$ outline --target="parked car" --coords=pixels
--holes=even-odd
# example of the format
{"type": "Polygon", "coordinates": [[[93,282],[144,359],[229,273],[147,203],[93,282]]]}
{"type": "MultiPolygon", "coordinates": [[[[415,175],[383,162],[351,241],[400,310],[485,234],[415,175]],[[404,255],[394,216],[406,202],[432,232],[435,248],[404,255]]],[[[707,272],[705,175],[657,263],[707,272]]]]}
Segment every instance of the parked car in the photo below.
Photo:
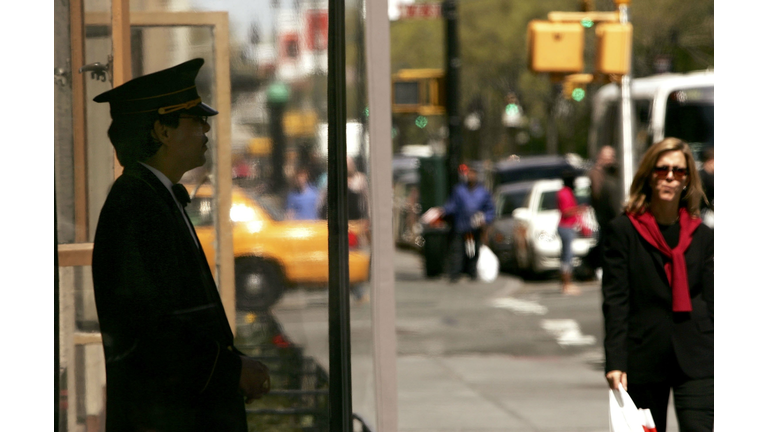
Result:
{"type": "MultiPolygon", "coordinates": [[[[230,215],[232,230],[235,264],[236,304],[239,310],[266,310],[281,298],[285,289],[298,286],[315,287],[327,287],[329,277],[328,260],[328,228],[326,220],[284,220],[282,211],[263,197],[252,194],[239,187],[233,187],[230,215]]],[[[212,189],[208,183],[195,190],[187,185],[192,200],[187,209],[212,271],[215,265],[212,189]]],[[[370,254],[362,221],[349,221],[349,276],[351,284],[366,282],[369,278],[370,254]]]]}
{"type": "Polygon", "coordinates": [[[505,184],[526,181],[532,181],[544,179],[556,179],[561,178],[562,174],[565,170],[575,170],[580,174],[586,173],[586,163],[577,155],[573,154],[569,154],[564,156],[558,155],[548,155],[526,156],[520,157],[514,156],[502,161],[497,162],[494,166],[493,173],[493,191],[505,184]]]}
{"type": "Polygon", "coordinates": [[[516,270],[514,236],[514,221],[512,214],[514,210],[524,205],[526,197],[528,196],[535,182],[527,181],[506,184],[499,187],[494,194],[494,203],[496,210],[496,217],[489,227],[487,239],[489,247],[499,259],[500,267],[504,269],[516,270]]]}
{"type": "MultiPolygon", "coordinates": [[[[560,269],[561,241],[556,229],[560,219],[560,212],[557,205],[556,194],[564,186],[561,179],[554,180],[541,180],[534,183],[523,205],[513,211],[513,243],[515,247],[514,259],[518,268],[534,275],[560,269]]],[[[574,193],[578,203],[588,205],[588,210],[584,216],[585,222],[592,226],[596,226],[594,210],[589,206],[590,194],[590,182],[587,176],[578,176],[575,181],[575,188],[574,193]]],[[[574,256],[574,269],[582,265],[582,260],[596,243],[597,232],[592,232],[589,236],[579,232],[572,245],[574,256]]]]}

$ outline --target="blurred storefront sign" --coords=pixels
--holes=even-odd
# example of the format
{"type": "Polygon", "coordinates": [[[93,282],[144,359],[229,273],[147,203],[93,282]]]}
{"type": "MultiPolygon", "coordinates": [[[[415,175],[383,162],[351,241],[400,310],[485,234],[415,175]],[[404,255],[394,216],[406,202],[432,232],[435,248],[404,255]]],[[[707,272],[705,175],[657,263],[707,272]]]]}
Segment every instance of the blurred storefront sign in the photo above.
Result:
{"type": "Polygon", "coordinates": [[[308,10],[306,13],[306,22],[307,28],[306,33],[308,36],[306,39],[306,47],[311,51],[320,51],[327,50],[328,38],[328,9],[318,9],[316,10],[308,10]]]}
{"type": "Polygon", "coordinates": [[[251,155],[258,156],[262,156],[270,154],[272,150],[272,140],[267,137],[253,137],[249,142],[248,147],[248,151],[251,155]]]}
{"type": "Polygon", "coordinates": [[[424,19],[439,18],[442,16],[441,7],[442,9],[441,3],[434,2],[436,3],[425,3],[405,5],[399,5],[399,19],[424,19]]]}
{"type": "Polygon", "coordinates": [[[313,111],[289,111],[284,114],[283,123],[286,136],[291,137],[311,137],[315,136],[317,124],[317,114],[313,111]]]}

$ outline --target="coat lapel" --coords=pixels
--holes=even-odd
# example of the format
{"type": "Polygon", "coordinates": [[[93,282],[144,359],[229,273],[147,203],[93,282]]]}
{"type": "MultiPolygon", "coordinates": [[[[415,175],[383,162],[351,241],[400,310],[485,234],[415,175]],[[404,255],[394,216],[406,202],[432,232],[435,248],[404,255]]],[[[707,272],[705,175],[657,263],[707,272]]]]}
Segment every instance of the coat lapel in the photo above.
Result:
{"type": "Polygon", "coordinates": [[[185,219],[189,220],[185,210],[182,215],[171,193],[153,173],[139,164],[125,169],[123,175],[129,175],[138,178],[151,186],[169,207],[170,211],[175,215],[176,225],[179,236],[186,239],[187,251],[196,251],[190,255],[190,258],[196,262],[205,286],[207,299],[212,303],[216,305],[220,312],[219,320],[223,331],[229,336],[230,342],[233,338],[220,296],[200,243],[194,230],[192,232],[196,239],[191,236],[187,225],[185,219]]]}
{"type": "Polygon", "coordinates": [[[175,216],[176,224],[180,237],[186,239],[190,250],[197,250],[200,256],[198,245],[200,240],[196,244],[189,231],[185,218],[187,218],[186,214],[182,214],[171,193],[156,176],[156,175],[140,164],[125,169],[124,173],[138,178],[150,185],[166,204],[175,216]]]}

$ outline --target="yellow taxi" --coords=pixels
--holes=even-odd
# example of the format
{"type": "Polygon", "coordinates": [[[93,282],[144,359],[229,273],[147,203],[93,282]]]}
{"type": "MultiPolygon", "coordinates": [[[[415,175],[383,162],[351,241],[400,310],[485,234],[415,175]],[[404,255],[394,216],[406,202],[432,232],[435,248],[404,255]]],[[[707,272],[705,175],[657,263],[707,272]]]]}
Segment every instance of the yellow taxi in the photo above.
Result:
{"type": "MultiPolygon", "coordinates": [[[[316,287],[326,287],[329,279],[328,258],[328,226],[326,220],[285,220],[282,211],[265,197],[258,196],[233,185],[230,215],[232,229],[235,263],[236,304],[239,310],[266,310],[278,301],[286,288],[299,286],[316,287]]],[[[213,210],[213,190],[210,184],[205,184],[197,188],[187,185],[191,200],[186,210],[195,228],[212,271],[215,265],[213,210]]],[[[366,282],[369,278],[370,251],[363,221],[349,221],[349,265],[350,285],[366,282]]]]}

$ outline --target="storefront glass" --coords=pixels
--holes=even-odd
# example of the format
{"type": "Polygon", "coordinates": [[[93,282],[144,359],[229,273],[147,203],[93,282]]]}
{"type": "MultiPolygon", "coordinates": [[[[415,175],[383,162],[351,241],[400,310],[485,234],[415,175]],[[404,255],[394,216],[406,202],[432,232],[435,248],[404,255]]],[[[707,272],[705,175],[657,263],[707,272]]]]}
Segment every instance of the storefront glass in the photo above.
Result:
{"type": "MultiPolygon", "coordinates": [[[[59,347],[61,404],[60,431],[103,431],[105,388],[104,361],[93,293],[88,248],[94,237],[100,211],[114,178],[122,173],[106,133],[111,120],[108,105],[93,103],[93,97],[113,87],[116,67],[128,63],[131,77],[145,75],[197,57],[206,60],[196,82],[201,99],[221,112],[212,118],[206,164],[181,178],[193,197],[187,210],[207,257],[234,328],[238,349],[263,361],[271,370],[272,392],[247,406],[249,424],[256,430],[328,430],[329,342],[327,186],[328,182],[328,1],[130,0],[130,54],[114,49],[113,8],[117,0],[86,0],[81,13],[83,42],[62,48],[82,56],[81,64],[70,65],[75,79],[82,77],[76,70],[86,64],[79,105],[71,102],[78,88],[57,94],[56,178],[60,267],[59,347]],[[64,244],[85,250],[79,259],[64,244]]],[[[350,176],[349,247],[351,319],[358,324],[352,335],[353,411],[370,425],[375,423],[370,294],[370,204],[362,26],[362,0],[347,2],[347,134],[350,176]]],[[[57,18],[57,36],[69,26],[68,16],[57,18]]]]}

